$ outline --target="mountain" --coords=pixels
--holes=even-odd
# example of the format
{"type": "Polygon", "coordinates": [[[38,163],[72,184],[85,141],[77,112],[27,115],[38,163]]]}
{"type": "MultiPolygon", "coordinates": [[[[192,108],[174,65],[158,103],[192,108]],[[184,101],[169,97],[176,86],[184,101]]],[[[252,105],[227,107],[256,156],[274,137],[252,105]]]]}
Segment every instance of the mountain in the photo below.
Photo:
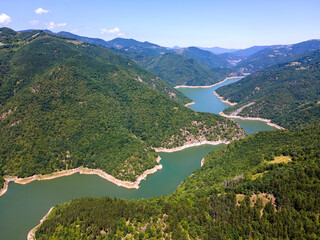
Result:
{"type": "Polygon", "coordinates": [[[128,200],[105,197],[101,198],[82,198],[56,206],[38,229],[36,233],[36,240],[69,238],[73,239],[107,239],[111,238],[124,239],[128,238],[139,239],[297,239],[316,239],[320,234],[318,217],[320,213],[319,193],[320,189],[320,165],[319,161],[320,145],[320,129],[319,125],[312,128],[292,132],[279,130],[275,131],[260,132],[234,142],[207,155],[204,160],[204,165],[183,181],[172,195],[150,199],[128,200]]]}
{"type": "Polygon", "coordinates": [[[311,40],[291,45],[279,46],[274,47],[274,46],[261,50],[250,56],[246,60],[242,61],[238,64],[236,68],[242,72],[247,72],[251,73],[276,64],[287,61],[287,60],[296,55],[301,54],[307,52],[316,50],[320,48],[320,40],[311,40]]]}
{"type": "Polygon", "coordinates": [[[238,115],[243,116],[258,117],[270,119],[274,122],[286,128],[294,128],[298,126],[302,127],[305,125],[312,124],[316,119],[320,117],[320,108],[319,104],[320,98],[320,50],[316,50],[293,58],[288,62],[270,67],[256,72],[236,83],[217,89],[217,93],[229,101],[239,103],[235,106],[224,111],[225,113],[230,114],[240,108],[246,106],[238,115]]]}
{"type": "Polygon", "coordinates": [[[217,47],[197,47],[203,50],[213,52],[211,53],[218,54],[229,53],[234,52],[240,50],[238,49],[232,49],[217,47]]]}
{"type": "Polygon", "coordinates": [[[176,50],[181,48],[182,47],[176,46],[174,46],[170,49],[176,50]]]}
{"type": "Polygon", "coordinates": [[[195,60],[199,62],[201,64],[209,68],[213,69],[214,68],[229,67],[232,65],[231,64],[221,57],[208,51],[206,51],[196,47],[187,47],[189,48],[185,48],[177,50],[176,49],[176,53],[180,54],[195,60]]]}
{"type": "Polygon", "coordinates": [[[173,51],[165,47],[162,47],[158,45],[145,41],[146,42],[142,42],[132,39],[116,38],[108,42],[108,46],[113,48],[125,51],[148,55],[157,57],[164,54],[169,53],[173,53],[173,51]]]}
{"type": "Polygon", "coordinates": [[[83,37],[66,32],[59,32],[58,35],[70,37],[81,41],[99,45],[110,48],[114,52],[128,58],[133,60],[141,66],[148,69],[152,72],[159,75],[165,81],[174,86],[179,85],[179,83],[183,83],[195,85],[212,84],[224,79],[232,72],[230,69],[219,69],[222,67],[227,67],[231,66],[227,61],[220,57],[207,51],[194,47],[182,49],[170,49],[148,42],[140,42],[133,39],[116,38],[110,41],[105,41],[101,39],[98,39],[83,37]],[[188,61],[184,58],[173,56],[177,53],[187,56],[190,60],[192,59],[198,62],[188,61]],[[195,73],[199,72],[199,77],[195,79],[195,73]],[[171,64],[170,68],[167,69],[162,67],[170,65],[171,64]],[[167,60],[169,61],[167,63],[163,62],[167,60]],[[166,54],[168,56],[161,57],[166,54]],[[168,73],[168,69],[171,69],[168,73]]]}
{"type": "Polygon", "coordinates": [[[99,38],[93,38],[82,36],[77,35],[69,32],[61,31],[57,33],[54,33],[60,36],[63,36],[75,39],[82,42],[98,45],[105,47],[110,47],[110,46],[107,41],[104,40],[99,38]]]}
{"type": "Polygon", "coordinates": [[[248,57],[258,52],[267,48],[274,48],[282,46],[280,45],[273,45],[271,46],[254,46],[244,49],[239,50],[232,52],[232,54],[239,55],[241,55],[245,57],[248,57]]]}
{"type": "Polygon", "coordinates": [[[224,79],[229,72],[224,72],[221,70],[217,73],[202,65],[196,61],[185,56],[177,54],[166,54],[153,60],[147,67],[147,69],[154,73],[167,82],[173,86],[182,85],[196,86],[199,85],[210,85],[218,82],[224,79]]]}
{"type": "Polygon", "coordinates": [[[277,47],[281,45],[275,45],[273,46],[254,46],[249,48],[238,50],[232,52],[228,52],[220,54],[219,53],[219,57],[223,58],[229,62],[232,66],[236,66],[237,65],[241,62],[245,60],[250,56],[256,53],[257,52],[270,47],[277,47]]]}
{"type": "Polygon", "coordinates": [[[3,175],[25,177],[84,166],[95,169],[100,169],[120,179],[133,181],[144,171],[156,165],[157,154],[152,148],[159,147],[171,148],[204,139],[211,140],[233,140],[245,135],[244,131],[232,121],[213,114],[198,113],[181,105],[190,100],[150,72],[142,68],[132,61],[114,53],[106,48],[77,41],[70,38],[54,35],[41,31],[35,31],[19,33],[7,28],[0,28],[0,114],[1,118],[0,125],[0,181],[3,182],[3,175]]]}
{"type": "Polygon", "coordinates": [[[242,55],[231,53],[222,53],[224,54],[219,54],[220,57],[225,59],[230,65],[235,66],[237,65],[242,61],[246,59],[247,58],[242,55]]]}
{"type": "Polygon", "coordinates": [[[76,40],[88,43],[93,44],[99,45],[105,47],[112,48],[125,51],[138,53],[141,54],[145,54],[153,56],[159,56],[162,54],[172,52],[172,51],[166,48],[146,41],[144,42],[140,42],[134,39],[116,38],[112,40],[108,41],[106,41],[102,39],[97,38],[93,38],[81,36],[67,32],[58,32],[57,35],[64,36],[76,39],[76,40]]]}

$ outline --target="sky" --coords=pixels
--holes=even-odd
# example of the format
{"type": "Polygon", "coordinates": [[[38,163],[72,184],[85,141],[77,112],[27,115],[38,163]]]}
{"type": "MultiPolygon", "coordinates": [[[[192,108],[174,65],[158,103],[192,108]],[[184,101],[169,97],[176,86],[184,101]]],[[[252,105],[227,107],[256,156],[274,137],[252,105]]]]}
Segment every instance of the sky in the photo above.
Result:
{"type": "Polygon", "coordinates": [[[95,37],[110,40],[117,37],[132,38],[141,41],[147,41],[168,47],[177,46],[183,47],[190,46],[234,48],[238,49],[258,45],[290,44],[312,39],[320,39],[320,0],[111,0],[1,0],[0,9],[0,27],[8,27],[15,30],[36,29],[48,29],[54,32],[67,31],[82,36],[95,37]]]}

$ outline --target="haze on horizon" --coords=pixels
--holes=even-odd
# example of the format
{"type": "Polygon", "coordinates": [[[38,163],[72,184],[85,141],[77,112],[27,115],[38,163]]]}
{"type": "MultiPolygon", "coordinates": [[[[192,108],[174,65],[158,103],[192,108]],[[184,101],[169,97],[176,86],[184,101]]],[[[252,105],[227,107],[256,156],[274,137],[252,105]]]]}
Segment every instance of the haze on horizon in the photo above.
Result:
{"type": "Polygon", "coordinates": [[[178,46],[183,47],[190,46],[235,48],[239,49],[259,45],[287,44],[296,43],[312,39],[320,39],[320,17],[319,13],[320,1],[316,0],[284,0],[280,1],[272,0],[267,1],[237,0],[218,1],[202,0],[197,1],[187,0],[179,0],[173,1],[165,0],[157,2],[143,0],[131,1],[127,0],[111,1],[100,1],[94,0],[89,3],[85,1],[65,1],[61,0],[53,1],[29,0],[26,4],[24,0],[3,1],[0,11],[0,27],[8,27],[15,30],[36,29],[48,29],[54,32],[67,31],[78,35],[99,38],[110,40],[117,37],[132,38],[141,41],[147,41],[169,47],[178,46]]]}

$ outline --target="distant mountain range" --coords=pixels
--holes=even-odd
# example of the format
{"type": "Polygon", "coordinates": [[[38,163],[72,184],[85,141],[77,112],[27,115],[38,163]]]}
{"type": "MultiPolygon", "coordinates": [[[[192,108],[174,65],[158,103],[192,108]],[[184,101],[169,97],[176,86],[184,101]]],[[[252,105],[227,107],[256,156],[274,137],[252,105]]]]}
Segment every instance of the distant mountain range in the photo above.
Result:
{"type": "Polygon", "coordinates": [[[209,51],[215,54],[219,54],[228,53],[234,52],[239,50],[241,49],[232,49],[217,47],[197,47],[203,50],[209,51]]]}
{"type": "MultiPolygon", "coordinates": [[[[107,41],[97,38],[92,38],[81,36],[67,32],[58,32],[57,35],[73,38],[77,40],[110,48],[113,51],[135,61],[141,66],[147,68],[151,64],[154,66],[149,70],[158,69],[157,73],[167,71],[153,65],[159,63],[166,59],[168,60],[176,54],[183,55],[194,60],[202,66],[201,68],[207,68],[210,70],[204,70],[211,72],[211,77],[212,81],[200,81],[196,84],[191,78],[184,83],[189,84],[194,84],[198,85],[214,83],[230,75],[240,75],[243,73],[252,73],[279,63],[287,61],[292,57],[310,51],[315,50],[320,48],[320,40],[311,40],[296,44],[290,45],[255,46],[244,49],[229,49],[217,47],[210,48],[198,47],[192,47],[182,48],[178,47],[172,48],[163,47],[153,43],[147,42],[142,42],[132,39],[117,38],[107,41]],[[155,60],[165,54],[171,54],[160,61],[155,60]],[[224,70],[220,71],[222,67],[224,70]]],[[[177,75],[173,72],[165,74],[170,76],[171,80],[163,79],[173,85],[178,83],[182,73],[177,75]]],[[[182,67],[186,69],[192,67],[189,63],[183,66],[184,61],[179,61],[175,69],[182,67]]],[[[187,74],[182,78],[188,79],[187,74]]],[[[173,58],[182,60],[182,58],[175,57],[173,58]]],[[[50,30],[45,32],[53,33],[50,30]]],[[[176,64],[172,60],[171,64],[176,64]]],[[[197,71],[195,68],[191,71],[197,71]]],[[[200,68],[198,64],[196,68],[200,68]]]]}
{"type": "Polygon", "coordinates": [[[60,32],[56,34],[58,35],[73,38],[85,42],[98,45],[109,48],[116,53],[131,59],[138,63],[141,66],[156,74],[171,85],[174,86],[183,84],[188,85],[210,85],[222,80],[229,75],[232,71],[229,69],[220,70],[220,69],[232,66],[228,61],[221,57],[210,52],[194,47],[174,49],[171,49],[148,42],[140,42],[133,39],[116,38],[110,41],[105,41],[101,39],[84,37],[66,32],[60,32]]]}

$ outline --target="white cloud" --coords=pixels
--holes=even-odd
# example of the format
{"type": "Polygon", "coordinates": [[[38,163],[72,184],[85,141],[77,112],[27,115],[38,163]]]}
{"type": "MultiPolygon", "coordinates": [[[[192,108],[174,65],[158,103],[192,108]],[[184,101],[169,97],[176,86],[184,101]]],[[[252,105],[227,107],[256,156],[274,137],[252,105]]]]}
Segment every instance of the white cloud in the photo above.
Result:
{"type": "Polygon", "coordinates": [[[48,11],[50,10],[46,10],[42,8],[39,8],[34,11],[36,14],[41,14],[50,12],[48,11]]]}
{"type": "Polygon", "coordinates": [[[29,23],[32,27],[33,26],[40,24],[41,23],[37,20],[33,20],[29,21],[29,23]]]}
{"type": "Polygon", "coordinates": [[[45,24],[49,30],[55,29],[55,28],[59,27],[63,27],[67,25],[67,23],[60,23],[50,22],[45,24]]]}
{"type": "Polygon", "coordinates": [[[7,15],[4,13],[3,12],[0,16],[0,24],[5,25],[10,23],[11,22],[11,18],[7,15]]]}
{"type": "Polygon", "coordinates": [[[109,30],[105,28],[100,29],[100,33],[103,34],[120,34],[120,29],[117,27],[113,28],[115,29],[111,29],[109,30]]]}

